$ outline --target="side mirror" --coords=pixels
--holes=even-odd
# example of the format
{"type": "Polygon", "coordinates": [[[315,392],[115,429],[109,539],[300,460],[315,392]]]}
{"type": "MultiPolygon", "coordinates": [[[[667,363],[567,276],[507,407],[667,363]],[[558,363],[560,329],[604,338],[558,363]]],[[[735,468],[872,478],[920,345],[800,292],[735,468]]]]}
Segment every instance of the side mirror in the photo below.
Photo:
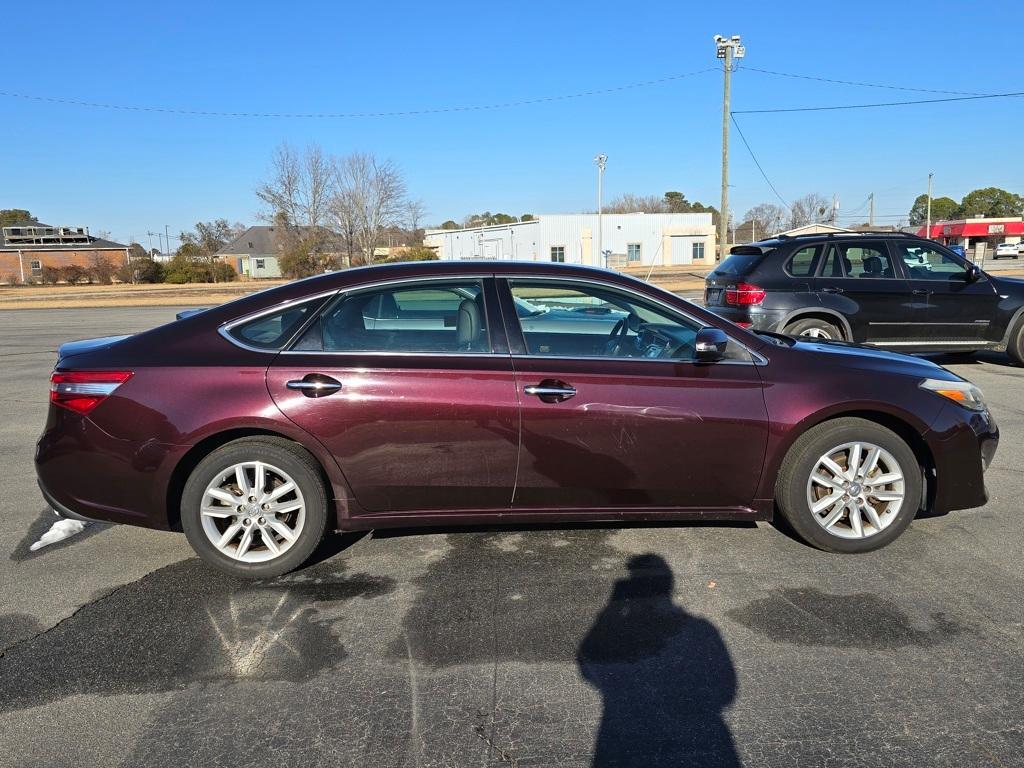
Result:
{"type": "Polygon", "coordinates": [[[711,363],[720,361],[724,358],[729,340],[728,336],[721,329],[714,327],[704,327],[697,332],[695,340],[695,357],[698,362],[711,363]]]}
{"type": "Polygon", "coordinates": [[[982,271],[977,265],[972,263],[967,266],[966,277],[967,283],[971,283],[976,282],[982,278],[984,273],[982,271]]]}

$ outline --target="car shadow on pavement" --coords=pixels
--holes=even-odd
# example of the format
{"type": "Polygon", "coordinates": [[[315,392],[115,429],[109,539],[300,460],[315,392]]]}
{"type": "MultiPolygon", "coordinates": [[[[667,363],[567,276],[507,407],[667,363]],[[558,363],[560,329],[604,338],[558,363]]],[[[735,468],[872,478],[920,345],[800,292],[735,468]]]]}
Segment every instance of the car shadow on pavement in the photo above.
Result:
{"type": "Polygon", "coordinates": [[[737,676],[724,641],[713,623],[690,614],[673,602],[674,577],[666,561],[656,554],[634,556],[627,562],[628,576],[616,582],[609,599],[578,647],[577,661],[582,677],[602,695],[602,712],[591,764],[596,768],[616,766],[672,766],[733,767],[741,764],[723,713],[737,695],[737,676]]]}

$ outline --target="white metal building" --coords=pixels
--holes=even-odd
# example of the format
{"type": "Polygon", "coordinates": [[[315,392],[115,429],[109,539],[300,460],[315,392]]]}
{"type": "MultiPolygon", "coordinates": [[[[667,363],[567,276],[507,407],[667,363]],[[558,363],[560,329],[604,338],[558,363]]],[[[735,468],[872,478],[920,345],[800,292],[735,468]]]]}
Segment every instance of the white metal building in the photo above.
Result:
{"type": "Polygon", "coordinates": [[[602,246],[606,258],[598,258],[596,238],[598,219],[597,214],[570,214],[542,215],[531,221],[459,230],[427,230],[423,244],[436,249],[441,260],[485,259],[562,262],[598,266],[661,265],[714,263],[715,231],[710,213],[632,214],[606,214],[602,216],[602,246]]]}

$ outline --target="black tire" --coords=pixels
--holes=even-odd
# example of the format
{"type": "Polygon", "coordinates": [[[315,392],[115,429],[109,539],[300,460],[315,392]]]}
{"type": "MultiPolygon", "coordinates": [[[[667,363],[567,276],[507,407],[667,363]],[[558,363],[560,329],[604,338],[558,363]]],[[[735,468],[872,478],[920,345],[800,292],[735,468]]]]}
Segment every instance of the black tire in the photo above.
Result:
{"type": "Polygon", "coordinates": [[[1007,353],[1011,359],[1018,365],[1024,365],[1024,318],[1019,319],[1010,335],[1007,347],[1007,353]]]}
{"type": "Polygon", "coordinates": [[[792,322],[786,326],[783,332],[788,335],[809,337],[818,340],[844,340],[844,335],[839,327],[825,320],[817,318],[803,318],[792,322]]]}
{"type": "Polygon", "coordinates": [[[192,472],[183,490],[181,504],[181,522],[188,541],[197,555],[207,563],[220,570],[235,576],[252,579],[270,578],[292,571],[305,563],[324,536],[327,529],[329,514],[328,498],[318,463],[304,448],[288,440],[271,437],[254,437],[235,440],[220,447],[205,457],[192,472]],[[242,562],[220,552],[204,531],[200,510],[207,485],[226,469],[245,461],[260,461],[281,469],[290,476],[301,493],[305,506],[305,522],[293,543],[278,556],[268,561],[256,563],[242,562]]]}
{"type": "Polygon", "coordinates": [[[913,451],[902,438],[892,431],[873,422],[858,418],[842,417],[817,425],[798,438],[788,452],[781,466],[776,486],[776,501],[783,515],[798,535],[807,543],[825,551],[839,553],[861,553],[878,549],[892,542],[906,529],[921,507],[923,481],[921,467],[913,451]],[[904,497],[901,507],[887,527],[865,538],[847,539],[830,533],[816,522],[807,499],[808,481],[820,458],[833,448],[855,441],[869,442],[885,450],[895,459],[904,477],[904,497]]]}

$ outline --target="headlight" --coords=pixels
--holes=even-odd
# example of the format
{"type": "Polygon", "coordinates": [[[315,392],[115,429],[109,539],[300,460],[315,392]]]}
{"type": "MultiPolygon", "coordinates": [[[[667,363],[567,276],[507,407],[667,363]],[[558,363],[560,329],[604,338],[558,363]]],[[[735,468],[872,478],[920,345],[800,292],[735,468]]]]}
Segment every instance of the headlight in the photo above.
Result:
{"type": "Polygon", "coordinates": [[[965,381],[951,381],[932,379],[924,379],[919,386],[923,389],[931,391],[948,399],[968,409],[976,411],[983,411],[988,410],[981,391],[977,386],[965,381]]]}

